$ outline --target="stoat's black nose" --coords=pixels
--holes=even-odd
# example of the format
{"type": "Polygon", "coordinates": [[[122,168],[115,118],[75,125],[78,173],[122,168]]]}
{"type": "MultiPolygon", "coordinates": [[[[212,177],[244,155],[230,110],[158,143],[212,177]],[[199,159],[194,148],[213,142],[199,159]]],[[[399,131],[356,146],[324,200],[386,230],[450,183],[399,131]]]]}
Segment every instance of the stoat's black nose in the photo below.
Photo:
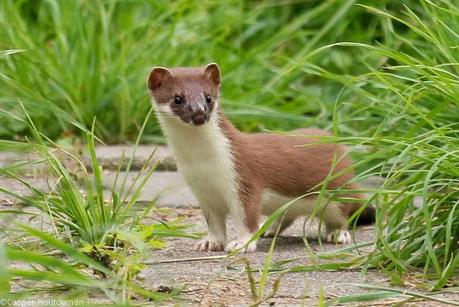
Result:
{"type": "Polygon", "coordinates": [[[197,125],[201,125],[205,123],[207,119],[207,116],[203,113],[197,113],[193,115],[192,120],[193,124],[197,125]]]}

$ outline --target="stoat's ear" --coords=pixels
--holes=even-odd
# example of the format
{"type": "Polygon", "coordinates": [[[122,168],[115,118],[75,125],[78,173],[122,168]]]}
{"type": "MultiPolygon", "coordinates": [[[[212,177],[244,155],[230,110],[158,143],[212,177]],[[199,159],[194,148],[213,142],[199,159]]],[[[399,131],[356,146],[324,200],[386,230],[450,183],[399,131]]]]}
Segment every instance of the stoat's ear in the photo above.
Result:
{"type": "Polygon", "coordinates": [[[219,86],[220,84],[220,69],[217,63],[209,63],[204,69],[204,73],[205,77],[209,79],[215,86],[219,86]]]}
{"type": "Polygon", "coordinates": [[[172,73],[169,69],[162,67],[154,67],[150,73],[150,74],[147,81],[148,85],[148,88],[152,91],[153,91],[159,88],[163,83],[168,81],[169,80],[173,78],[172,73]]]}

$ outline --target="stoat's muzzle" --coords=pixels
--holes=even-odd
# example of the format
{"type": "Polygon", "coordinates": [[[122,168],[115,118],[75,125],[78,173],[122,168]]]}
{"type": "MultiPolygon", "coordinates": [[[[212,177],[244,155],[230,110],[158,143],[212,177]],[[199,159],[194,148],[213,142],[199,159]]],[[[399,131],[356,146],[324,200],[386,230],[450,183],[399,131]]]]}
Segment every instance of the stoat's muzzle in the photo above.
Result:
{"type": "Polygon", "coordinates": [[[192,117],[192,123],[196,125],[201,125],[207,122],[209,117],[204,113],[198,112],[200,113],[195,113],[192,117]]]}
{"type": "Polygon", "coordinates": [[[183,114],[181,117],[182,120],[186,122],[190,122],[194,124],[195,125],[201,125],[205,123],[209,120],[211,110],[209,106],[203,101],[198,101],[200,100],[196,101],[190,101],[186,107],[187,111],[184,113],[189,113],[187,114],[183,114]]]}

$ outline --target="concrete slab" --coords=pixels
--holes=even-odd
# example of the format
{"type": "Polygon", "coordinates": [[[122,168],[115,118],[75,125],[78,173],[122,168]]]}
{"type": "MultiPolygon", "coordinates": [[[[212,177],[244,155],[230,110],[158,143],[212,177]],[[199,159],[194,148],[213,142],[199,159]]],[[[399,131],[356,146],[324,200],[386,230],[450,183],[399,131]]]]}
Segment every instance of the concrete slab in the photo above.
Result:
{"type": "MultiPolygon", "coordinates": [[[[194,207],[198,206],[198,202],[191,191],[188,187],[182,175],[177,172],[155,172],[147,181],[138,199],[138,203],[148,203],[157,198],[158,198],[157,205],[163,207],[194,207]]],[[[26,186],[17,180],[12,178],[8,178],[0,176],[0,187],[21,195],[30,196],[31,192],[26,186]]],[[[44,176],[22,176],[32,186],[44,192],[48,192],[54,185],[56,181],[54,177],[44,176]]],[[[109,191],[113,186],[116,176],[115,172],[108,171],[104,173],[104,182],[108,198],[110,194],[109,191]]],[[[14,196],[9,195],[5,193],[0,192],[0,203],[7,204],[11,204],[17,202],[14,196]]],[[[124,193],[127,192],[140,172],[129,172],[127,178],[124,193]]],[[[115,190],[119,192],[124,179],[124,173],[121,173],[118,179],[118,184],[115,190]]],[[[127,198],[128,201],[135,191],[134,188],[127,198]]]]}
{"type": "Polygon", "coordinates": [[[29,154],[13,152],[0,152],[0,167],[4,167],[21,161],[26,161],[30,159],[29,154]]]}
{"type": "MultiPolygon", "coordinates": [[[[154,172],[147,182],[142,190],[138,200],[140,202],[150,202],[159,196],[158,202],[158,206],[181,207],[197,206],[198,202],[186,183],[182,175],[178,172],[154,172]]],[[[106,172],[104,175],[104,179],[105,187],[112,187],[115,181],[116,173],[114,172],[106,172]]],[[[135,179],[139,176],[139,172],[130,172],[127,176],[125,191],[132,185],[135,179]]],[[[119,193],[123,180],[123,176],[122,174],[118,181],[118,185],[116,189],[119,193]]]]}
{"type": "MultiPolygon", "coordinates": [[[[261,269],[273,239],[264,238],[259,240],[257,252],[245,254],[230,258],[214,260],[191,260],[195,258],[203,258],[218,255],[225,255],[225,252],[200,252],[194,250],[195,240],[184,238],[172,238],[167,240],[169,246],[162,250],[153,251],[150,258],[157,263],[148,266],[141,272],[142,282],[156,288],[161,286],[182,288],[184,299],[207,306],[247,305],[253,303],[246,267],[247,262],[253,270],[261,269]]],[[[360,269],[348,269],[350,270],[300,272],[292,273],[274,272],[269,275],[265,296],[270,296],[276,284],[277,289],[273,296],[263,303],[266,305],[288,305],[317,306],[320,296],[329,301],[339,296],[362,293],[368,291],[349,284],[376,284],[382,286],[389,286],[387,276],[371,269],[363,276],[360,269]]],[[[323,263],[328,260],[319,260],[316,254],[333,251],[346,247],[350,247],[354,244],[338,245],[325,243],[321,244],[317,241],[317,222],[305,227],[309,248],[303,242],[303,220],[299,219],[278,238],[273,257],[273,262],[293,260],[283,268],[323,263]]],[[[167,221],[177,217],[184,218],[184,223],[195,225],[192,230],[199,233],[206,231],[205,221],[199,209],[175,209],[167,215],[162,214],[162,218],[167,221]]],[[[353,234],[356,243],[370,242],[375,238],[374,226],[358,228],[353,234]]],[[[400,297],[371,303],[362,306],[385,305],[392,305],[404,299],[400,297]]],[[[447,306],[435,302],[427,301],[417,301],[411,305],[407,304],[403,306],[447,306]]],[[[356,255],[369,253],[373,248],[367,247],[350,253],[356,255]]],[[[230,240],[234,238],[234,227],[230,220],[228,234],[230,240]]],[[[459,294],[443,294],[443,297],[452,300],[459,299],[459,294]]],[[[253,273],[256,283],[260,276],[258,272],[253,273]]],[[[334,259],[339,261],[344,259],[334,259]]]]}
{"type": "MultiPolygon", "coordinates": [[[[131,171],[139,170],[149,161],[150,164],[158,163],[157,171],[158,170],[176,171],[176,163],[167,146],[161,145],[139,145],[135,150],[135,152],[131,167],[131,171]]],[[[103,168],[109,170],[117,170],[120,165],[124,167],[128,164],[129,160],[134,152],[134,147],[130,145],[116,145],[106,146],[100,145],[96,147],[96,155],[103,168]]],[[[0,167],[4,167],[26,161],[36,161],[39,157],[36,153],[13,152],[0,152],[0,167]]],[[[85,152],[81,158],[85,166],[90,170],[92,166],[89,153],[85,152]]],[[[58,153],[59,156],[65,156],[64,154],[58,153]]],[[[32,164],[28,168],[32,169],[32,164]]],[[[78,153],[74,153],[78,157],[78,153]]]]}
{"type": "MultiPolygon", "coordinates": [[[[96,154],[101,165],[108,170],[114,170],[118,169],[119,165],[126,166],[135,149],[135,153],[134,158],[132,163],[131,170],[140,170],[149,160],[154,151],[154,154],[150,164],[158,163],[158,170],[163,170],[172,171],[176,170],[176,164],[167,146],[161,145],[139,145],[136,149],[131,145],[122,145],[100,146],[102,145],[96,147],[96,154]]],[[[86,165],[91,166],[89,155],[85,153],[84,160],[86,165]]]]}
{"type": "MultiPolygon", "coordinates": [[[[31,190],[25,185],[16,179],[0,176],[0,187],[4,189],[8,190],[13,193],[16,193],[23,196],[28,196],[32,195],[31,190]]],[[[23,179],[27,182],[33,187],[42,191],[48,191],[55,181],[45,176],[40,177],[32,176],[23,176],[23,179]]],[[[22,203],[13,196],[0,191],[0,204],[4,205],[7,204],[22,203]]]]}

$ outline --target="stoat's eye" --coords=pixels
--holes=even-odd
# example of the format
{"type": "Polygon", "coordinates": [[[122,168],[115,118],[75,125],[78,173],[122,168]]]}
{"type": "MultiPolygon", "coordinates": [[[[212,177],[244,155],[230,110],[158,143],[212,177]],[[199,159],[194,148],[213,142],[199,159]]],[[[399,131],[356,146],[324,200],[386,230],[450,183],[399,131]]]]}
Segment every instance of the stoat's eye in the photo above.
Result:
{"type": "Polygon", "coordinates": [[[178,104],[182,104],[184,101],[184,100],[181,96],[177,95],[175,95],[174,98],[174,103],[178,105],[178,104]]]}
{"type": "Polygon", "coordinates": [[[205,98],[207,104],[211,104],[212,103],[212,99],[210,95],[208,93],[207,95],[206,93],[205,98]]]}

